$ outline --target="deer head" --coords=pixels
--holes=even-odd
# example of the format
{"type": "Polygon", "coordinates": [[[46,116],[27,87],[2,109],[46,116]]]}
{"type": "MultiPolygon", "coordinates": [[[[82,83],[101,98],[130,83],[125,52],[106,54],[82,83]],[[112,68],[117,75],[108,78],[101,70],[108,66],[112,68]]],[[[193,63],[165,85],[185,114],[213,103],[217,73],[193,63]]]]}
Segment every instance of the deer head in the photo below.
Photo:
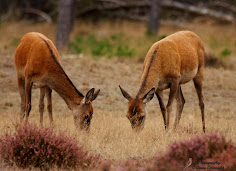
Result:
{"type": "Polygon", "coordinates": [[[89,130],[90,123],[93,115],[93,112],[92,101],[95,100],[98,95],[100,91],[100,89],[98,90],[94,93],[94,88],[93,88],[89,90],[83,100],[77,105],[73,111],[75,125],[81,129],[88,130],[89,130]]]}
{"type": "Polygon", "coordinates": [[[128,101],[128,109],[126,117],[128,118],[131,124],[132,128],[136,130],[140,130],[143,129],[144,125],[144,123],[146,116],[147,113],[146,108],[146,104],[154,97],[155,89],[156,88],[153,88],[147,93],[142,97],[139,97],[133,98],[123,89],[119,86],[121,91],[123,95],[128,101]]]}

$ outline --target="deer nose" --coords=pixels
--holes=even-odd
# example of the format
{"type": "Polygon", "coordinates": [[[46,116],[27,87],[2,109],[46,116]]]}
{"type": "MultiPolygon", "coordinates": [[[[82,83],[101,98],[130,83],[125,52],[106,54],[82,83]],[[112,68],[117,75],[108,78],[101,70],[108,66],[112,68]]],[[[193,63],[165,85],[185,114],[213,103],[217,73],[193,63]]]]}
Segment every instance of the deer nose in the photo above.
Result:
{"type": "Polygon", "coordinates": [[[89,127],[90,123],[90,120],[87,120],[87,124],[89,127]]]}
{"type": "Polygon", "coordinates": [[[139,120],[141,120],[145,119],[145,115],[143,115],[139,117],[139,120]]]}

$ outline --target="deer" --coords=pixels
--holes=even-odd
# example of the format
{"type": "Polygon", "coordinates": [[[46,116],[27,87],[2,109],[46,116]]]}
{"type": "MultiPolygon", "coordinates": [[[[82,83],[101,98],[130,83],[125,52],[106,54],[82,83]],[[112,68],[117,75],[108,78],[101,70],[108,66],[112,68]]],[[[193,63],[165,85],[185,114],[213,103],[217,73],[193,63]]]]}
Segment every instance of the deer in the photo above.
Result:
{"type": "Polygon", "coordinates": [[[25,123],[28,123],[28,120],[31,109],[31,94],[33,85],[40,88],[39,108],[40,118],[40,124],[42,127],[43,121],[44,104],[44,100],[45,94],[47,99],[47,108],[50,121],[51,125],[53,125],[52,107],[52,89],[59,94],[65,102],[70,110],[72,110],[74,121],[75,126],[88,131],[93,113],[92,101],[96,99],[101,89],[98,89],[95,93],[95,89],[93,88],[88,91],[85,96],[80,92],[76,88],[65,72],[61,64],[59,54],[53,42],[44,35],[40,33],[34,32],[29,32],[24,35],[21,39],[19,44],[15,52],[14,61],[17,74],[18,87],[21,99],[21,103],[20,122],[22,123],[25,116],[25,123]]]}
{"type": "Polygon", "coordinates": [[[177,108],[174,126],[175,130],[179,123],[185,102],[182,90],[181,85],[193,80],[199,101],[199,105],[201,112],[203,132],[205,132],[204,103],[202,88],[203,77],[204,61],[204,45],[198,35],[190,31],[179,31],[153,44],[149,50],[144,60],[143,70],[138,91],[135,97],[132,97],[119,85],[122,94],[128,101],[128,110],[126,116],[129,120],[133,129],[142,131],[147,113],[146,108],[146,104],[153,99],[155,93],[156,94],[160,107],[164,122],[165,130],[168,131],[173,102],[176,98],[177,104],[177,108]],[[163,100],[163,90],[170,89],[168,102],[166,107],[163,100]]]}

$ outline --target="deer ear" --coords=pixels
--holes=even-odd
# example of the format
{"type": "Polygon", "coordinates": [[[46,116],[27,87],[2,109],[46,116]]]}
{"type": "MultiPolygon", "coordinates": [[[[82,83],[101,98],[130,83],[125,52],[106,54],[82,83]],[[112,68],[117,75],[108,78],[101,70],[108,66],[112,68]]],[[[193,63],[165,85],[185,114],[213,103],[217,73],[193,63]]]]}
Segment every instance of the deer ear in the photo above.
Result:
{"type": "Polygon", "coordinates": [[[93,101],[91,100],[94,94],[94,88],[93,88],[89,90],[86,95],[85,99],[85,103],[88,103],[89,101],[93,101]]]}
{"type": "Polygon", "coordinates": [[[143,99],[142,97],[143,103],[147,103],[147,102],[151,101],[154,96],[155,90],[155,88],[153,88],[145,95],[144,95],[143,99]]]}
{"type": "Polygon", "coordinates": [[[91,101],[95,100],[97,97],[100,91],[100,89],[98,89],[93,95],[91,101]]]}
{"type": "Polygon", "coordinates": [[[123,90],[119,84],[119,87],[124,97],[128,100],[132,99],[131,98],[131,97],[124,89],[123,90]]]}

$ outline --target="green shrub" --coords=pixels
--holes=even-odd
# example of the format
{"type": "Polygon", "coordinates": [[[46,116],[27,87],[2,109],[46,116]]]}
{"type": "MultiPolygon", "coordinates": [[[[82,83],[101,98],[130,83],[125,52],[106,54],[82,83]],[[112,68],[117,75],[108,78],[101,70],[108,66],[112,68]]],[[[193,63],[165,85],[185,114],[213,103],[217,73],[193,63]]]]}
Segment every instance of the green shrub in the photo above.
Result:
{"type": "Polygon", "coordinates": [[[147,28],[146,33],[145,32],[146,36],[150,37],[148,36],[152,36],[156,35],[156,34],[152,32],[150,28],[147,28]]]}
{"type": "Polygon", "coordinates": [[[72,41],[69,43],[69,47],[75,51],[75,53],[79,54],[82,53],[82,48],[75,42],[77,41],[72,41]]]}
{"type": "Polygon", "coordinates": [[[159,40],[161,40],[167,37],[167,35],[161,35],[159,38],[159,40]]]}
{"type": "Polygon", "coordinates": [[[106,39],[102,39],[104,40],[96,41],[96,42],[92,47],[91,51],[93,55],[98,56],[104,56],[109,55],[110,52],[112,52],[112,46],[108,40],[106,39]]]}
{"type": "Polygon", "coordinates": [[[225,49],[221,51],[221,56],[226,56],[230,55],[232,51],[226,48],[225,49]]]}
{"type": "Polygon", "coordinates": [[[127,45],[123,46],[122,45],[118,45],[117,49],[116,50],[116,56],[126,56],[130,57],[135,55],[135,50],[133,49],[129,49],[129,47],[127,45]]]}
{"type": "Polygon", "coordinates": [[[130,48],[123,38],[122,34],[114,34],[112,35],[108,38],[97,39],[95,35],[91,34],[87,36],[78,36],[73,39],[69,44],[70,48],[76,53],[88,53],[92,55],[96,59],[97,57],[104,56],[110,58],[114,56],[130,57],[135,55],[136,51],[135,50],[130,48]]]}

